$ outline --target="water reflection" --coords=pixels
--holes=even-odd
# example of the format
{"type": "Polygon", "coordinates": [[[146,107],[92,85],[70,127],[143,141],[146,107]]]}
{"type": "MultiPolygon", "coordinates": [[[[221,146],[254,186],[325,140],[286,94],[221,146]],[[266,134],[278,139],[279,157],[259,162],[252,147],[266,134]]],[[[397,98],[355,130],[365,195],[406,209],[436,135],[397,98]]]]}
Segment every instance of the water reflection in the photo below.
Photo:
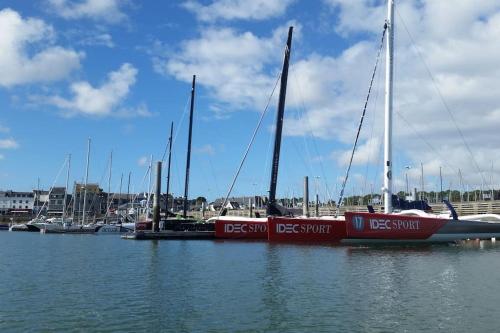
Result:
{"type": "Polygon", "coordinates": [[[210,242],[170,241],[148,242],[124,241],[113,237],[29,235],[0,232],[0,277],[7,282],[0,285],[0,331],[28,331],[34,328],[49,331],[66,331],[70,330],[135,332],[140,331],[210,332],[297,331],[323,332],[342,331],[433,331],[438,329],[455,332],[496,330],[499,323],[495,291],[500,277],[500,267],[497,263],[500,249],[495,242],[471,242],[450,246],[406,247],[350,247],[273,244],[262,242],[210,242]]]}

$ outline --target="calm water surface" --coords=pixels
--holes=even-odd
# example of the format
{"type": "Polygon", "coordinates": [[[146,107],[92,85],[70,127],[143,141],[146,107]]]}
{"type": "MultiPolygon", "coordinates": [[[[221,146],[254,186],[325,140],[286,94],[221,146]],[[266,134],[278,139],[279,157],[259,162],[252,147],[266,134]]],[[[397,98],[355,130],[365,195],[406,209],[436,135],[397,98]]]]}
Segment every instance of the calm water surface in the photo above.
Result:
{"type": "Polygon", "coordinates": [[[436,246],[421,248],[368,248],[288,245],[259,242],[171,241],[154,242],[121,240],[118,236],[68,235],[42,235],[35,233],[18,233],[0,232],[0,332],[43,332],[64,331],[135,332],[139,331],[206,332],[411,332],[419,331],[480,332],[500,331],[500,244],[485,243],[463,246],[436,246]]]}

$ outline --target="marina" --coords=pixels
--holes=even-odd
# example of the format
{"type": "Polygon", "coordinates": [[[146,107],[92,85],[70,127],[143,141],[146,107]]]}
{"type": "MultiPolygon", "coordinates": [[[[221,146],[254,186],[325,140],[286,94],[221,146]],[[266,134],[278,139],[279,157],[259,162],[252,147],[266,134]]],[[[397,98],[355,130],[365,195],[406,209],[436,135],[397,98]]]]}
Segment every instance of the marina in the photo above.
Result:
{"type": "Polygon", "coordinates": [[[0,9],[0,106],[3,111],[0,126],[0,332],[497,332],[500,322],[496,292],[500,273],[500,149],[498,145],[500,50],[493,41],[500,39],[500,4],[493,1],[458,1],[378,0],[374,1],[238,0],[189,0],[171,4],[113,0],[53,0],[29,2],[6,1],[0,9]]]}

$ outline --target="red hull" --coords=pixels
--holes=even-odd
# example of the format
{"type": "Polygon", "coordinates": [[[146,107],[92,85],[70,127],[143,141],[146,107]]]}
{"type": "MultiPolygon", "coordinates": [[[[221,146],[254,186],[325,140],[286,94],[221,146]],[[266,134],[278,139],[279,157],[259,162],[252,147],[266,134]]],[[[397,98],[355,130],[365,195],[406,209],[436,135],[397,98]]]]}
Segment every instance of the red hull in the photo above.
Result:
{"type": "Polygon", "coordinates": [[[271,217],[264,219],[256,219],[236,217],[225,217],[215,221],[215,237],[222,239],[259,239],[280,242],[303,242],[318,243],[322,242],[335,243],[352,240],[382,240],[393,241],[416,240],[426,240],[444,226],[449,220],[445,219],[387,214],[345,212],[345,220],[309,218],[271,217]]]}
{"type": "Polygon", "coordinates": [[[258,221],[246,220],[240,218],[236,218],[233,220],[227,219],[215,221],[215,237],[225,239],[268,239],[268,224],[266,220],[262,221],[258,221]]]}
{"type": "Polygon", "coordinates": [[[143,221],[139,222],[136,222],[135,225],[135,230],[141,231],[148,230],[152,230],[152,221],[143,221]]]}
{"type": "Polygon", "coordinates": [[[269,241],[288,242],[330,242],[337,243],[347,237],[345,221],[308,218],[269,217],[268,220],[269,228],[268,237],[269,241]]]}
{"type": "Polygon", "coordinates": [[[434,234],[449,221],[447,219],[433,218],[427,218],[416,216],[411,216],[371,213],[362,213],[346,212],[345,214],[347,233],[347,238],[354,239],[368,239],[401,240],[423,240],[428,238],[434,234]]]}

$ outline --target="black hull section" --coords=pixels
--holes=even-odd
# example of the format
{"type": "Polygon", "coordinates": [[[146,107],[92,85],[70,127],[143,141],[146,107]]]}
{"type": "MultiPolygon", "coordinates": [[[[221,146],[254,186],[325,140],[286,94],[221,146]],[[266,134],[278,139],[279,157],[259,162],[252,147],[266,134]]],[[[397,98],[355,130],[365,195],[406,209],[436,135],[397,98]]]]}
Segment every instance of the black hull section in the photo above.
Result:
{"type": "Polygon", "coordinates": [[[494,234],[492,233],[500,234],[500,223],[486,222],[475,221],[461,220],[451,220],[441,228],[435,234],[494,234]]]}

